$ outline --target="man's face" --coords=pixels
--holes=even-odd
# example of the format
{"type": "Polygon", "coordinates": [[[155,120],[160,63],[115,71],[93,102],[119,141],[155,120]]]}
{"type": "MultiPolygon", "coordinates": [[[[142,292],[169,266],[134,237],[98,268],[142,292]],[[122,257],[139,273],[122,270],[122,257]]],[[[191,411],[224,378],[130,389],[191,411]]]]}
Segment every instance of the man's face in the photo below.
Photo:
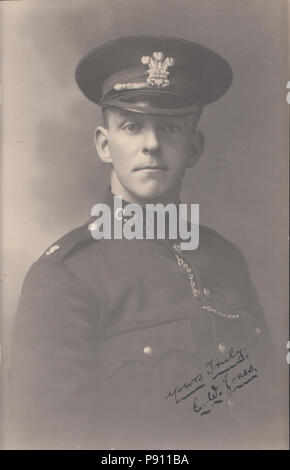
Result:
{"type": "Polygon", "coordinates": [[[107,150],[113,167],[111,178],[112,191],[127,200],[140,203],[153,202],[168,202],[178,200],[182,181],[186,168],[193,165],[195,152],[193,142],[198,116],[170,116],[147,114],[125,111],[118,109],[109,109],[107,116],[107,150]]]}

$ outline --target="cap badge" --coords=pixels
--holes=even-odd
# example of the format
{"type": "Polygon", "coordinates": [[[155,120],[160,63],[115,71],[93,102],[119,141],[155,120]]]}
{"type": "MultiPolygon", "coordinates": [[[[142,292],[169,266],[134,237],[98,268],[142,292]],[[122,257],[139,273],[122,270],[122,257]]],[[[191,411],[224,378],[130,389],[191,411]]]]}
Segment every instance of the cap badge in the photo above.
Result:
{"type": "Polygon", "coordinates": [[[145,82],[116,83],[114,86],[114,90],[118,91],[125,90],[134,90],[153,87],[153,86],[157,86],[159,88],[163,88],[169,86],[171,81],[167,78],[170,72],[167,70],[169,66],[173,66],[175,63],[175,59],[170,57],[165,58],[165,54],[162,52],[153,52],[152,57],[148,56],[142,56],[141,61],[145,65],[149,65],[149,69],[146,71],[149,76],[145,82]]]}
{"type": "Polygon", "coordinates": [[[147,82],[150,86],[156,86],[159,88],[163,88],[169,86],[171,81],[167,78],[170,72],[167,70],[169,66],[173,66],[175,63],[175,59],[170,57],[165,58],[165,54],[162,52],[153,52],[152,57],[148,56],[142,56],[141,61],[143,65],[149,65],[149,69],[147,71],[148,75],[147,82]]]}

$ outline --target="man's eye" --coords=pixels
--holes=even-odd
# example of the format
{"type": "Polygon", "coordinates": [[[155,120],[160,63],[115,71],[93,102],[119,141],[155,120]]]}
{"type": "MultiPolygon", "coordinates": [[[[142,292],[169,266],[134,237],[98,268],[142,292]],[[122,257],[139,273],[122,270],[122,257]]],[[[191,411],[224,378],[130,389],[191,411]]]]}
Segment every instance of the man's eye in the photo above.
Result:
{"type": "Polygon", "coordinates": [[[164,133],[165,132],[175,134],[175,133],[179,133],[181,131],[181,127],[177,125],[173,124],[167,124],[163,126],[164,133]]]}
{"type": "Polygon", "coordinates": [[[126,130],[130,132],[133,132],[137,130],[138,128],[137,124],[132,122],[127,122],[129,123],[125,123],[122,127],[125,131],[126,130]]]}

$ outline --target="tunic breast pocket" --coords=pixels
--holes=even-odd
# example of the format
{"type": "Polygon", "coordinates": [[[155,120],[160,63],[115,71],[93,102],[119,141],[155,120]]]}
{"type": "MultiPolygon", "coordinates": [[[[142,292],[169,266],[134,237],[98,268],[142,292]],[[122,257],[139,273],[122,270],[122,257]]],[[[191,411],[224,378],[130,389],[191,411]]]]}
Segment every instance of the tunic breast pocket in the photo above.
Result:
{"type": "Polygon", "coordinates": [[[259,326],[256,319],[257,315],[257,306],[252,300],[244,286],[233,283],[218,282],[212,283],[208,281],[203,289],[203,311],[210,316],[214,326],[213,330],[215,333],[215,341],[216,345],[226,343],[232,346],[244,346],[256,337],[260,330],[259,326]]]}
{"type": "Polygon", "coordinates": [[[119,332],[102,340],[99,352],[99,358],[103,373],[99,378],[103,391],[102,404],[103,422],[111,437],[115,435],[115,442],[119,443],[124,439],[131,444],[137,439],[141,439],[142,445],[146,442],[160,438],[167,428],[168,419],[173,419],[171,403],[166,398],[169,391],[180,383],[192,378],[198,354],[197,342],[192,327],[190,319],[183,317],[160,323],[119,332]],[[126,430],[123,429],[126,422],[126,430]]]}
{"type": "Polygon", "coordinates": [[[120,376],[125,380],[140,380],[140,377],[160,375],[166,368],[171,375],[176,370],[182,370],[188,363],[192,364],[195,357],[198,352],[198,343],[195,338],[191,322],[189,318],[179,318],[173,320],[148,326],[138,327],[111,336],[104,339],[101,343],[99,358],[105,376],[109,378],[120,376]]]}
{"type": "Polygon", "coordinates": [[[167,394],[173,387],[190,379],[196,374],[198,358],[198,347],[189,317],[174,320],[148,326],[120,333],[103,340],[100,349],[99,357],[103,371],[102,378],[102,386],[104,393],[103,406],[107,421],[114,423],[113,427],[117,429],[119,423],[130,418],[130,423],[134,422],[139,430],[141,426],[152,430],[152,424],[164,422],[168,406],[167,394]]]}

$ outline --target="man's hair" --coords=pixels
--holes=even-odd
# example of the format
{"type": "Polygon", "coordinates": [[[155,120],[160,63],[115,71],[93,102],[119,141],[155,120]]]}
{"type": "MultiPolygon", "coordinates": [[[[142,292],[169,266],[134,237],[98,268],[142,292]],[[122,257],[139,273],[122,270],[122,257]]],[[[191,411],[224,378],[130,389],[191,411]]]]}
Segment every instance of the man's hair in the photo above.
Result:
{"type": "Polygon", "coordinates": [[[110,107],[102,107],[103,124],[106,129],[108,129],[109,125],[109,114],[113,112],[117,112],[117,108],[113,108],[112,106],[110,107]]]}

